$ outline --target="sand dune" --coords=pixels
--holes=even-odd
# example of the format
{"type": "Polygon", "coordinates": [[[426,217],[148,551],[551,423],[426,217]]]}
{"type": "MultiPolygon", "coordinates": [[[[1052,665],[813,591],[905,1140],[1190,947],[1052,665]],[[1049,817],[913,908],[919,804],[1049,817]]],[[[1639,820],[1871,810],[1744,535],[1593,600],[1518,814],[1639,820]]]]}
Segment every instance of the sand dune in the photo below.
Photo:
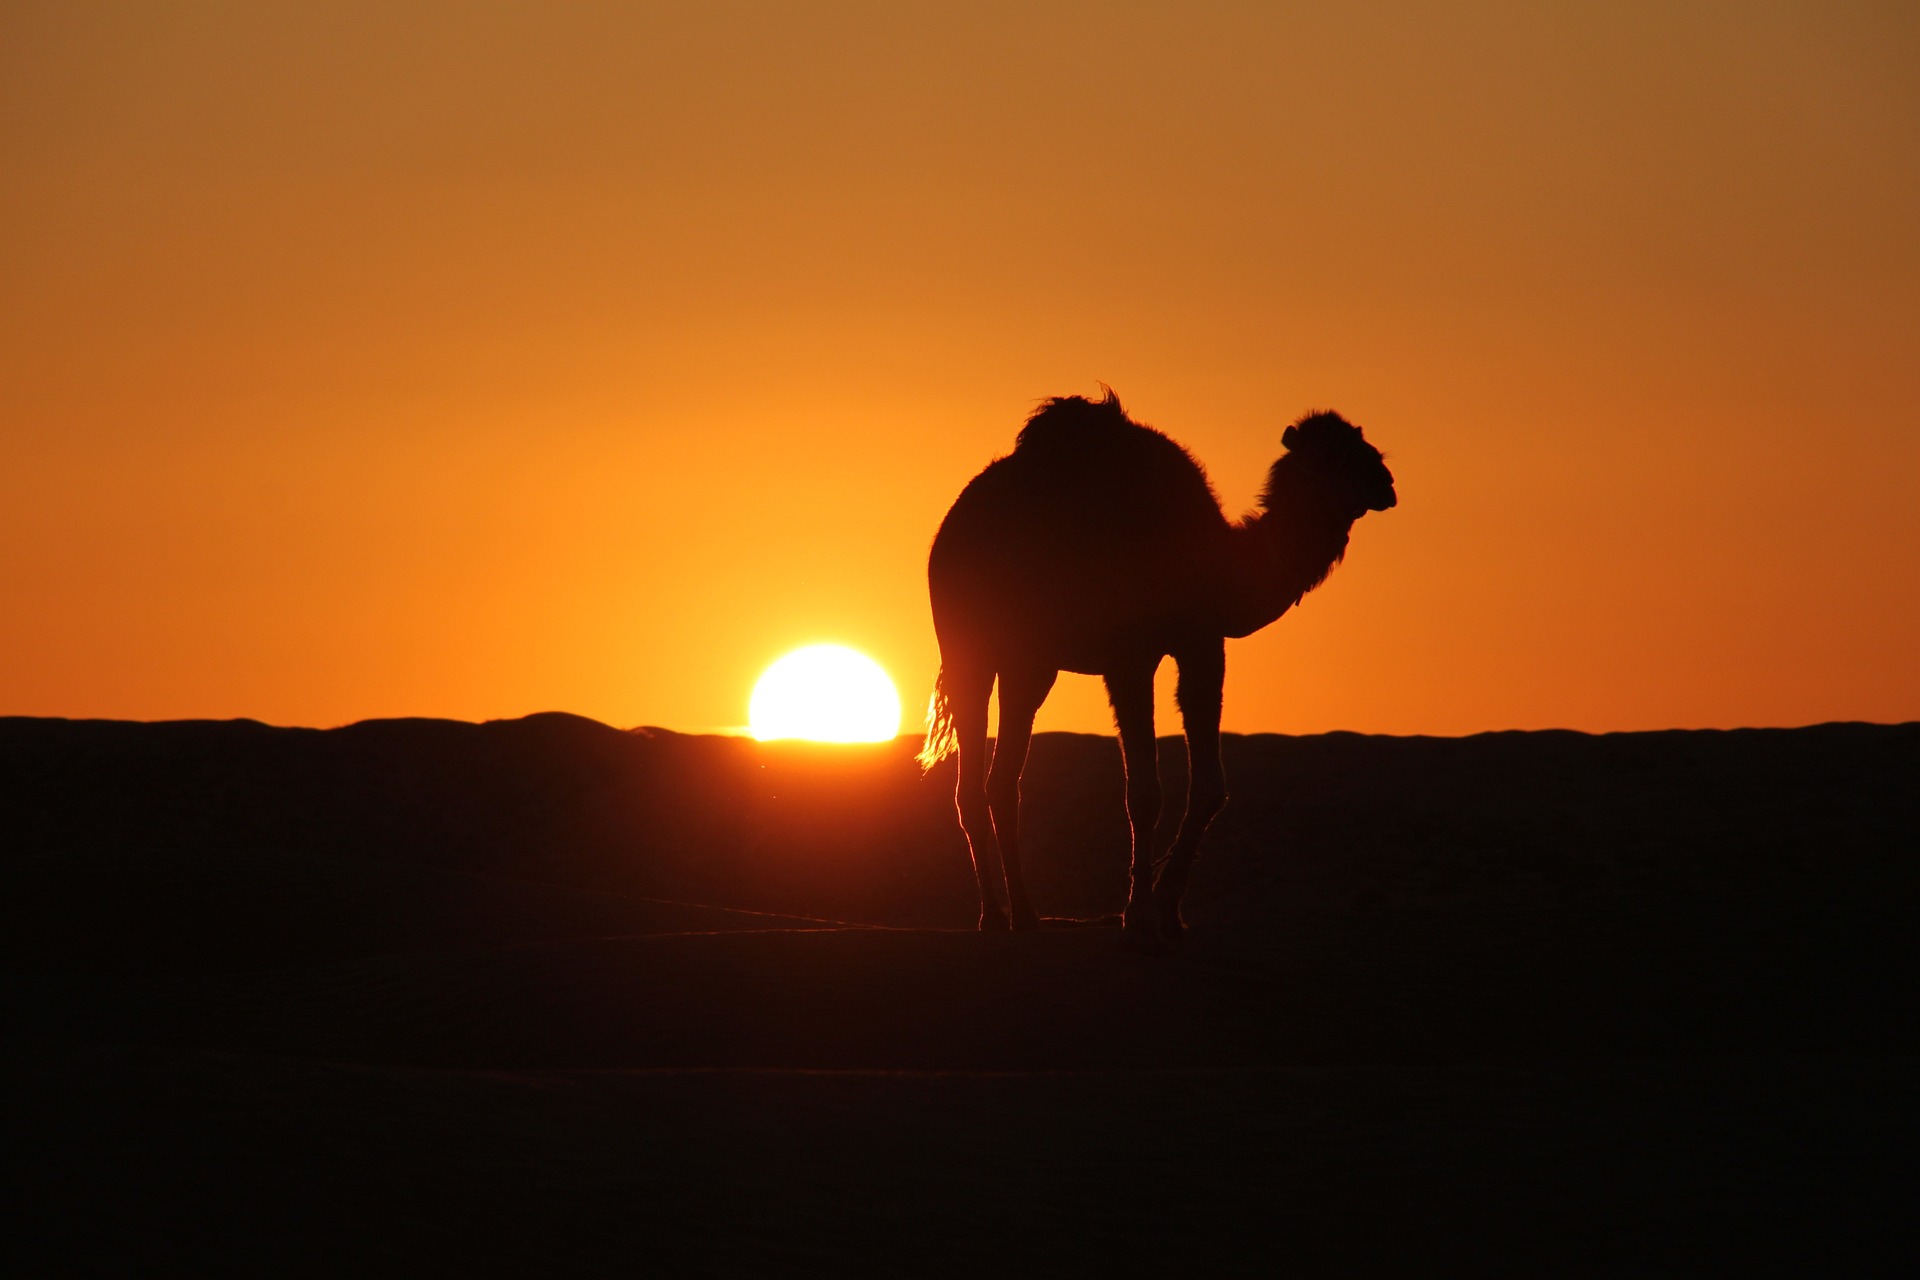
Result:
{"type": "MultiPolygon", "coordinates": [[[[0,722],[6,933],[0,1013],[19,1246],[47,1273],[159,1264],[256,1272],[755,1273],[1288,1269],[1313,1274],[1498,1270],[1576,1274],[1751,1268],[1861,1272],[1892,1255],[1920,1167],[1920,1021],[1912,1018],[1916,727],[1845,726],[1750,735],[1497,735],[1475,740],[1245,739],[1230,744],[1239,792],[1195,894],[1193,937],[1171,955],[1128,951],[1109,927],[983,937],[960,929],[971,886],[938,779],[920,780],[898,747],[841,755],[611,730],[563,716],[499,725],[385,724],[318,733],[245,725],[143,726],[0,722]]],[[[1116,902],[1118,772],[1110,741],[1063,738],[1036,749],[1033,848],[1043,907],[1095,916],[1116,902]]]]}
{"type": "MultiPolygon", "coordinates": [[[[839,750],[609,728],[577,717],[550,715],[507,722],[380,721],[325,731],[272,728],[250,722],[154,724],[0,719],[0,850],[10,889],[0,900],[0,963],[11,969],[226,970],[421,947],[712,926],[635,901],[645,898],[874,925],[960,927],[973,921],[971,870],[951,809],[949,771],[921,777],[908,742],[839,750]]],[[[1610,735],[1492,734],[1460,740],[1229,735],[1225,749],[1235,797],[1217,823],[1190,894],[1190,916],[1213,932],[1259,938],[1274,911],[1542,909],[1764,895],[1846,901],[1920,895],[1912,836],[1920,827],[1920,726],[1835,725],[1796,730],[1610,735]]],[[[1043,913],[1084,917],[1116,912],[1124,899],[1126,835],[1118,754],[1112,739],[1040,734],[1032,751],[1025,822],[1033,888],[1043,913]]],[[[1177,741],[1162,744],[1170,796],[1184,785],[1177,741]]]]}

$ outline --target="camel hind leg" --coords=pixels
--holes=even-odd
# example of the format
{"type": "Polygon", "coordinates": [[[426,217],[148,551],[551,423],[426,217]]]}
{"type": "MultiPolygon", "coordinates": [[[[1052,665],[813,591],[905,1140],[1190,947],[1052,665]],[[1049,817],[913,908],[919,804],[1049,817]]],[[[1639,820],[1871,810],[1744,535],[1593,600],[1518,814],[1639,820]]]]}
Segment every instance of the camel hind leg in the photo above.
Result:
{"type": "Polygon", "coordinates": [[[959,759],[955,795],[958,816],[970,850],[980,897],[980,931],[1006,931],[1010,926],[996,886],[1004,877],[988,799],[987,778],[988,765],[987,744],[988,705],[995,678],[993,671],[948,666],[942,673],[942,686],[947,697],[958,742],[959,759]]]}
{"type": "Polygon", "coordinates": [[[1029,748],[1035,714],[1057,679],[1057,672],[1050,669],[1001,671],[998,682],[999,728],[987,789],[991,815],[1004,868],[1012,927],[1018,930],[1037,929],[1040,923],[1026,889],[1019,843],[1020,779],[1029,748]]]}

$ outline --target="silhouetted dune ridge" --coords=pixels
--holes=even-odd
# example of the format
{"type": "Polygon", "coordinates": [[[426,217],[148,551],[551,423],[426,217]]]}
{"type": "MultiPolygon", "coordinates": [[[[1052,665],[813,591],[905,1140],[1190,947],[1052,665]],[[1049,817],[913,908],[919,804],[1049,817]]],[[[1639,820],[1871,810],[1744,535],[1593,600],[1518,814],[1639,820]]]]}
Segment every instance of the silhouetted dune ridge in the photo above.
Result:
{"type": "MultiPolygon", "coordinates": [[[[481,725],[405,718],[314,731],[235,722],[0,721],[0,1084],[20,1172],[15,1251],[91,1272],[240,1265],[287,1275],[355,1272],[977,1274],[1017,1257],[1033,1270],[1242,1274],[1264,1262],[1314,1274],[1482,1273],[1643,1274],[1698,1260],[1701,1270],[1869,1273],[1905,1226],[1917,1148],[1915,862],[1920,725],[1618,735],[1493,734],[1464,739],[1251,735],[1225,744],[1234,792],[1188,898],[1193,931],[1173,955],[1124,951],[1110,929],[974,934],[972,878],[950,803],[952,761],[921,778],[911,741],[842,749],[635,730],[549,714],[481,725]]],[[[1043,734],[1030,756],[1029,861],[1040,910],[1088,917],[1119,908],[1127,858],[1118,746],[1109,738],[1043,734]]],[[[1171,795],[1183,784],[1180,743],[1160,743],[1171,795]]]]}
{"type": "MultiPolygon", "coordinates": [[[[965,927],[971,920],[971,874],[949,800],[952,762],[921,778],[908,739],[870,747],[827,747],[610,727],[578,716],[553,712],[510,721],[374,720],[328,730],[271,727],[252,721],[143,723],[0,719],[0,814],[12,891],[5,898],[5,960],[29,967],[265,963],[449,942],[657,929],[665,900],[789,916],[901,926],[965,927]]],[[[1274,913],[1565,907],[1619,900],[1711,901],[1730,894],[1853,899],[1912,887],[1920,725],[1832,724],[1799,729],[1614,734],[1498,733],[1455,739],[1344,734],[1227,736],[1232,798],[1195,879],[1189,914],[1203,932],[1259,932],[1274,913]]],[[[1032,879],[1042,913],[1086,917],[1115,912],[1124,898],[1125,831],[1118,749],[1109,737],[1040,734],[1029,766],[1032,879]]],[[[1161,744],[1170,797],[1184,786],[1184,757],[1175,738],[1161,744]]]]}

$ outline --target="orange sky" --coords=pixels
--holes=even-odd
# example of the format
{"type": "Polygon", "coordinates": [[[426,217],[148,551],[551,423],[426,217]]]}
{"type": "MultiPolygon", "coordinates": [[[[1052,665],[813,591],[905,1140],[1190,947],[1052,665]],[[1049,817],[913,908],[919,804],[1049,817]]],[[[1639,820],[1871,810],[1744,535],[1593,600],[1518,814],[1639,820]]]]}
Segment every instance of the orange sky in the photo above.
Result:
{"type": "MultiPolygon", "coordinates": [[[[756,672],[798,643],[839,639],[879,658],[918,707],[935,665],[923,554],[946,505],[1042,396],[1114,386],[1135,416],[1175,435],[1207,463],[1230,512],[1249,505],[1284,424],[1309,407],[1337,407],[1390,453],[1402,506],[1360,523],[1347,564],[1291,617],[1229,650],[1228,729],[1456,733],[1503,727],[1647,728],[1920,717],[1920,17],[1906,4],[1383,5],[891,4],[95,4],[64,1],[0,9],[0,714],[256,718],[317,726],[400,713],[485,718],[553,709],[695,731],[740,724],[756,672]]],[[[1070,677],[1041,716],[1041,728],[1105,730],[1098,684],[1070,677]]]]}

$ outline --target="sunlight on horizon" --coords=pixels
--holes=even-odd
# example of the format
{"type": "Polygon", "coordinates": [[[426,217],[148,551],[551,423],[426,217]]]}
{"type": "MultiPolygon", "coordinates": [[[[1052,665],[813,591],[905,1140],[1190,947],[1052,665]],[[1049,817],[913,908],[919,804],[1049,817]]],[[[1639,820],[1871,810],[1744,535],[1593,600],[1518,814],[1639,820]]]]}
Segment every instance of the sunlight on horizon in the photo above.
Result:
{"type": "Polygon", "coordinates": [[[891,678],[877,662],[854,650],[837,644],[817,644],[793,651],[773,663],[756,682],[749,705],[749,730],[757,740],[796,739],[845,743],[890,741],[900,733],[901,705],[891,678]]]}

